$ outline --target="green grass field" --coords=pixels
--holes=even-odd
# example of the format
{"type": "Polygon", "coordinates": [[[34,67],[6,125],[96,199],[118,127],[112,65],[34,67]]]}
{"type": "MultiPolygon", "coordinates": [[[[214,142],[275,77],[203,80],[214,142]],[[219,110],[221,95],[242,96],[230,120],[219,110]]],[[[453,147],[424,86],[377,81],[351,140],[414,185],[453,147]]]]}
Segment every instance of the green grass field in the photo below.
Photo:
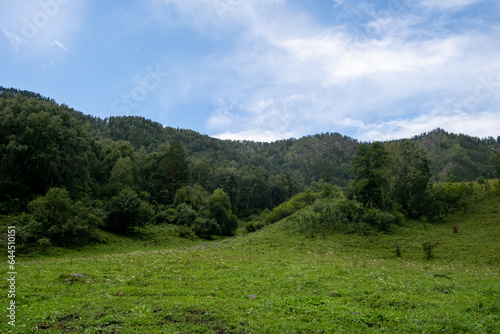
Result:
{"type": "MultiPolygon", "coordinates": [[[[336,234],[325,237],[308,238],[284,228],[284,221],[254,233],[211,242],[187,240],[176,237],[174,227],[150,227],[140,239],[116,237],[108,244],[84,247],[80,250],[57,250],[48,255],[17,258],[16,295],[16,328],[7,324],[7,298],[3,298],[0,333],[27,333],[290,333],[500,333],[500,195],[480,201],[469,213],[456,213],[440,223],[407,222],[386,234],[366,236],[336,234]],[[421,244],[426,241],[438,242],[432,260],[425,259],[421,244]],[[396,244],[400,244],[401,256],[395,257],[396,244]],[[454,233],[452,225],[458,225],[458,233],[454,233]]],[[[8,267],[5,260],[0,269],[1,277],[7,278],[8,267]]],[[[7,297],[8,282],[4,278],[1,284],[3,296],[7,297]]]]}

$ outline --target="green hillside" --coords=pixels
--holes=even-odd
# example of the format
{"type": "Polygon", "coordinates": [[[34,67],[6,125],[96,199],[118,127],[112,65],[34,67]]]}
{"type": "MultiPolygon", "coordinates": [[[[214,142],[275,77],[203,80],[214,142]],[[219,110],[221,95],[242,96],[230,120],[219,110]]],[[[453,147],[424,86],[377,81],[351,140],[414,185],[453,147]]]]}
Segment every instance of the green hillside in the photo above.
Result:
{"type": "MultiPolygon", "coordinates": [[[[334,233],[326,236],[308,237],[289,227],[288,219],[269,226],[258,232],[212,242],[187,240],[178,237],[170,227],[151,226],[142,230],[140,238],[112,237],[109,244],[89,246],[76,250],[53,250],[51,255],[18,258],[17,318],[15,329],[2,322],[0,328],[1,332],[24,333],[38,332],[57,333],[375,333],[387,332],[410,333],[500,333],[500,256],[500,196],[479,191],[475,206],[465,214],[460,210],[436,225],[414,220],[393,227],[389,233],[368,235],[334,233]],[[427,242],[436,243],[432,257],[428,260],[421,245],[427,242]]],[[[3,277],[8,276],[4,265],[0,270],[3,277]]],[[[8,288],[5,280],[1,288],[8,288]]]]}

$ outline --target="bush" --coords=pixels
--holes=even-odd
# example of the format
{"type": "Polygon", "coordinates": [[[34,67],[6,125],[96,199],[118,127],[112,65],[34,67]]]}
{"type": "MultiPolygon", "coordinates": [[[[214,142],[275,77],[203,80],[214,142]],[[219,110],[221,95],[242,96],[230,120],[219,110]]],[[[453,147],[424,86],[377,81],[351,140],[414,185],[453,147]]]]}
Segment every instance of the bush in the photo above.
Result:
{"type": "Polygon", "coordinates": [[[257,231],[261,229],[267,225],[264,221],[253,221],[246,225],[245,228],[246,232],[250,232],[249,233],[257,231]]]}
{"type": "Polygon", "coordinates": [[[216,189],[211,196],[208,201],[208,218],[213,219],[219,224],[221,231],[221,235],[225,236],[229,236],[233,235],[238,226],[237,220],[236,216],[232,213],[231,208],[231,204],[229,196],[221,189],[216,189]]]}
{"type": "Polygon", "coordinates": [[[357,233],[363,235],[368,234],[370,230],[385,231],[389,230],[390,226],[399,222],[400,217],[388,212],[380,211],[365,207],[355,200],[343,200],[339,202],[321,202],[314,204],[311,208],[311,212],[300,212],[290,218],[289,222],[301,232],[307,234],[339,232],[344,233],[357,233]]]}
{"type": "Polygon", "coordinates": [[[436,184],[431,187],[428,193],[427,213],[426,214],[427,218],[434,219],[443,219],[452,212],[457,209],[462,209],[465,213],[472,202],[472,198],[474,191],[473,184],[464,182],[460,183],[453,183],[449,182],[444,184],[436,184]]]}
{"type": "Polygon", "coordinates": [[[165,223],[170,224],[175,224],[177,220],[177,212],[175,209],[169,208],[168,209],[160,211],[155,215],[154,219],[157,224],[165,223]]]}
{"type": "Polygon", "coordinates": [[[281,204],[277,207],[272,210],[264,219],[266,224],[271,224],[281,220],[293,214],[299,210],[308,206],[312,204],[320,195],[309,191],[298,194],[294,196],[287,202],[281,204]]]}
{"type": "Polygon", "coordinates": [[[175,222],[180,225],[189,226],[191,226],[194,222],[197,217],[197,213],[196,212],[191,206],[191,205],[184,203],[182,203],[177,206],[176,214],[176,218],[175,222]]]}
{"type": "Polygon", "coordinates": [[[113,232],[124,233],[130,232],[132,230],[137,227],[143,227],[146,223],[150,222],[153,216],[153,211],[150,205],[140,199],[136,192],[129,189],[121,190],[118,195],[113,197],[108,204],[108,216],[106,222],[106,227],[113,232]]]}
{"type": "Polygon", "coordinates": [[[214,235],[220,235],[222,234],[221,229],[219,225],[214,219],[210,219],[198,217],[195,221],[192,227],[193,232],[199,237],[205,239],[209,239],[214,235]]]}
{"type": "Polygon", "coordinates": [[[375,227],[380,231],[388,231],[391,225],[396,224],[398,221],[396,217],[392,214],[387,212],[381,211],[382,212],[377,212],[375,213],[374,226],[375,227]]]}
{"type": "Polygon", "coordinates": [[[193,230],[189,227],[183,226],[179,226],[178,229],[179,236],[185,238],[191,238],[195,237],[193,230]]]}
{"type": "Polygon", "coordinates": [[[434,257],[433,250],[440,244],[436,242],[427,241],[423,243],[422,242],[422,246],[424,253],[425,258],[428,260],[434,257]]]}
{"type": "Polygon", "coordinates": [[[24,215],[22,219],[21,237],[25,242],[30,243],[43,239],[47,239],[52,243],[56,245],[63,246],[80,245],[85,243],[92,238],[91,233],[95,227],[102,223],[102,218],[99,213],[88,209],[81,201],[74,203],[71,199],[67,190],[59,188],[51,188],[46,194],[32,201],[28,205],[31,215],[24,215]]]}
{"type": "Polygon", "coordinates": [[[498,180],[494,183],[493,190],[497,195],[500,195],[500,179],[498,180]]]}

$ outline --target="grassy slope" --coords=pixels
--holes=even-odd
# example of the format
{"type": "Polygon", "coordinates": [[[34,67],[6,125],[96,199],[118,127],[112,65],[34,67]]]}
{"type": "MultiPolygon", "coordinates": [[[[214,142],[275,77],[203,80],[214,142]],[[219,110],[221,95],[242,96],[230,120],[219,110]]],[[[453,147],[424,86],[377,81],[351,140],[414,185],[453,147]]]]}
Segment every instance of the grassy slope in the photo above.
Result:
{"type": "MultiPolygon", "coordinates": [[[[256,233],[215,242],[181,241],[174,237],[160,237],[159,228],[151,232],[155,239],[136,241],[122,239],[121,243],[86,248],[49,257],[19,258],[17,289],[17,326],[13,333],[45,332],[108,333],[354,333],[388,332],[411,333],[500,333],[500,196],[479,202],[473,213],[455,215],[436,225],[410,222],[387,235],[370,236],[340,235],[311,239],[284,230],[278,223],[256,233]],[[424,260],[421,243],[428,240],[439,241],[434,260],[424,260]],[[394,243],[402,244],[402,258],[394,255],[394,243]],[[452,232],[452,224],[460,224],[459,233],[452,232]],[[76,273],[86,274],[84,278],[70,276],[76,273]],[[248,298],[255,293],[256,299],[248,298]]],[[[0,332],[8,332],[8,328],[3,306],[0,332]]],[[[1,277],[6,277],[6,265],[0,268],[1,277]]],[[[7,284],[2,281],[2,293],[6,295],[7,284]]]]}

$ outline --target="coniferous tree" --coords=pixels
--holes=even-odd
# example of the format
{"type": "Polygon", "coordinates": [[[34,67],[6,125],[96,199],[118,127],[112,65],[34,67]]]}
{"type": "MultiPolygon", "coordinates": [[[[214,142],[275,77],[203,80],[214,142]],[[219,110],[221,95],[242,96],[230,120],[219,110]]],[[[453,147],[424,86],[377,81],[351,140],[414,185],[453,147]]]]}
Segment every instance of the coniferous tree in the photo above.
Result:
{"type": "Polygon", "coordinates": [[[188,165],[184,148],[180,142],[173,142],[159,160],[158,173],[162,178],[166,185],[170,202],[172,202],[175,195],[176,191],[187,183],[189,174],[188,165]]]}

